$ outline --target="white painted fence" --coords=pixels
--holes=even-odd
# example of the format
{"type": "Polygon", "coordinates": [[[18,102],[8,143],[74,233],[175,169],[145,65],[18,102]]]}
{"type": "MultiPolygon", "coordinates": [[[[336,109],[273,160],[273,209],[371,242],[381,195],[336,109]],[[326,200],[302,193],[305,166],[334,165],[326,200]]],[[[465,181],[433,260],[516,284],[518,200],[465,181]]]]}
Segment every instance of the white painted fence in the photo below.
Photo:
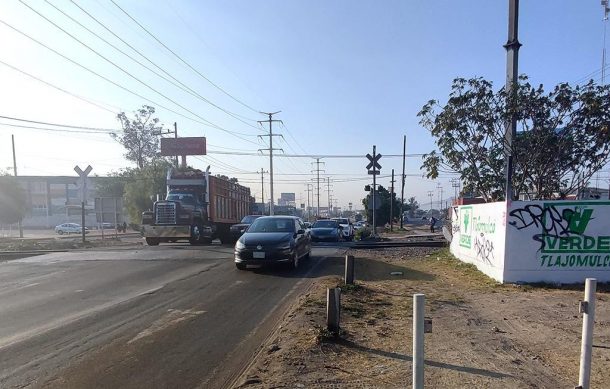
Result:
{"type": "Polygon", "coordinates": [[[588,277],[593,277],[602,282],[610,282],[610,201],[596,201],[544,201],[512,202],[508,207],[506,202],[489,203],[455,207],[452,217],[453,233],[451,252],[462,261],[475,264],[480,271],[501,282],[540,282],[569,283],[582,282],[588,277]]]}

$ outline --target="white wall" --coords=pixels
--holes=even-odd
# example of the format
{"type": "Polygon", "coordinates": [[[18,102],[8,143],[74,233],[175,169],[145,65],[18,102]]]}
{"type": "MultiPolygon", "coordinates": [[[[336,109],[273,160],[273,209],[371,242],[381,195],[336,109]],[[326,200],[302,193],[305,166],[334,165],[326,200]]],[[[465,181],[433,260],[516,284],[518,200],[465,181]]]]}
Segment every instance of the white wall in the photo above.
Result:
{"type": "Polygon", "coordinates": [[[450,247],[451,252],[462,261],[476,265],[479,270],[500,282],[504,281],[505,246],[506,230],[506,202],[501,202],[460,206],[453,208],[452,223],[452,239],[450,247]]]}
{"type": "Polygon", "coordinates": [[[610,201],[592,200],[594,201],[541,201],[513,202],[509,208],[507,232],[507,248],[505,264],[504,282],[539,282],[568,283],[583,282],[586,277],[594,277],[603,282],[610,282],[610,201]]]}

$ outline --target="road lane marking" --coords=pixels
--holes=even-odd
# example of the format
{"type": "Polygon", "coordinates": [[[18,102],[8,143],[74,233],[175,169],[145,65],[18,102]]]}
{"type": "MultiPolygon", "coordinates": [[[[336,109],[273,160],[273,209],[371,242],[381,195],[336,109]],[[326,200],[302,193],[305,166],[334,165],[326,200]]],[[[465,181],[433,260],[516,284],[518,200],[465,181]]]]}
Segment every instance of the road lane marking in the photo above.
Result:
{"type": "Polygon", "coordinates": [[[168,312],[163,316],[155,321],[147,328],[139,333],[133,338],[126,343],[130,344],[143,338],[147,337],[171,327],[181,322],[203,314],[206,311],[195,311],[190,309],[184,310],[172,309],[168,309],[168,312]]]}

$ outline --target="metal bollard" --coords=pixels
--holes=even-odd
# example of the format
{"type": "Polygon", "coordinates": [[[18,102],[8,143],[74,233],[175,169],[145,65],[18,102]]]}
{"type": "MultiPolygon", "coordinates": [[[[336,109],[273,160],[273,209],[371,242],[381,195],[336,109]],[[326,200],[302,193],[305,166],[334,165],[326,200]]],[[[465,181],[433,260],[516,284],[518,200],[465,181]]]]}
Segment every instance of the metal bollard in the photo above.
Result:
{"type": "Polygon", "coordinates": [[[585,299],[580,304],[580,312],[583,313],[583,321],[579,377],[579,387],[583,389],[590,389],[590,383],[591,362],[592,348],[592,344],[595,310],[595,302],[596,284],[597,280],[594,278],[587,278],[585,285],[585,299]]]}
{"type": "Polygon", "coordinates": [[[341,288],[327,288],[327,329],[332,332],[338,335],[340,328],[340,298],[341,288]]]}
{"type": "Polygon", "coordinates": [[[344,276],[345,284],[353,284],[354,282],[354,256],[349,255],[345,255],[345,272],[344,276]]]}
{"type": "Polygon", "coordinates": [[[425,294],[414,294],[413,297],[413,369],[412,373],[413,389],[423,389],[424,385],[424,325],[425,303],[425,294]]]}

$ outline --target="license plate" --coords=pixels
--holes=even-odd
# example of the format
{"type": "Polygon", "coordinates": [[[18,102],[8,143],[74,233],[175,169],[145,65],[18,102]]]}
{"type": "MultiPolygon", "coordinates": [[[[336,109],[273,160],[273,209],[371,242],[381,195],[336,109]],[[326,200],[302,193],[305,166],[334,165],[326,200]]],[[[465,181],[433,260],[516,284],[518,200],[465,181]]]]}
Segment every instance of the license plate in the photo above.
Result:
{"type": "Polygon", "coordinates": [[[253,258],[260,259],[264,259],[265,257],[265,252],[253,252],[253,258]]]}

